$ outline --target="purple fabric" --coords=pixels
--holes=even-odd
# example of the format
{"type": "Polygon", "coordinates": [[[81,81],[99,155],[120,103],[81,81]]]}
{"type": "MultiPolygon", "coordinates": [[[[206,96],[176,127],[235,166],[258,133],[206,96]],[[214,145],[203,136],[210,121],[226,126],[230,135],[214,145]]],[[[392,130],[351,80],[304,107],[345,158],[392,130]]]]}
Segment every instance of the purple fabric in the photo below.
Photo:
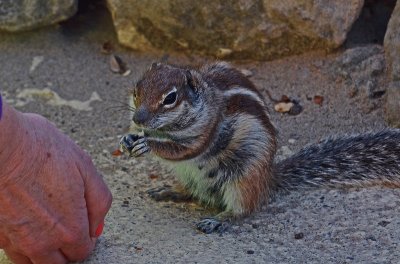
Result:
{"type": "Polygon", "coordinates": [[[2,98],[0,94],[0,119],[1,121],[2,113],[2,98]]]}

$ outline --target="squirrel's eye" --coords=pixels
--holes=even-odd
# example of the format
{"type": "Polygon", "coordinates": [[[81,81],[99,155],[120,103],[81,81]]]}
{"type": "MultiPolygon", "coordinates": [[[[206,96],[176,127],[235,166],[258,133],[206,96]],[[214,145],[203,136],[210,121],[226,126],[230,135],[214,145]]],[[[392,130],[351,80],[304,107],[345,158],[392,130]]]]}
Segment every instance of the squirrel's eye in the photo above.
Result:
{"type": "Polygon", "coordinates": [[[176,91],[172,91],[174,92],[169,93],[164,99],[162,103],[165,106],[169,106],[175,103],[177,98],[177,95],[176,91]]]}

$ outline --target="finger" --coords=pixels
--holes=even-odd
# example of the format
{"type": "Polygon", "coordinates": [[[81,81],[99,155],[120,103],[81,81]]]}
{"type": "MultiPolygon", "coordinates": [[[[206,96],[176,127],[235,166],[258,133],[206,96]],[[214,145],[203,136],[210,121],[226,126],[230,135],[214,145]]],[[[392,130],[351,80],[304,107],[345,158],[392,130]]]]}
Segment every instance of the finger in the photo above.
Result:
{"type": "Polygon", "coordinates": [[[62,252],[58,250],[48,253],[47,251],[45,255],[43,255],[35,256],[31,258],[33,263],[36,264],[46,263],[59,264],[63,264],[68,263],[68,259],[61,253],[62,252]]]}
{"type": "Polygon", "coordinates": [[[96,237],[96,231],[101,223],[103,223],[105,216],[110,208],[112,201],[112,196],[110,191],[103,180],[101,175],[97,172],[94,166],[88,166],[85,171],[86,171],[86,175],[83,175],[84,182],[85,186],[85,197],[88,214],[89,221],[90,237],[96,237]]]}
{"type": "Polygon", "coordinates": [[[95,231],[95,237],[98,237],[102,234],[104,226],[104,220],[100,222],[95,231]]]}
{"type": "Polygon", "coordinates": [[[13,263],[18,264],[32,264],[32,262],[25,256],[21,254],[15,252],[11,250],[8,250],[4,249],[4,251],[7,256],[13,263]]]}
{"type": "MultiPolygon", "coordinates": [[[[77,261],[81,261],[87,258],[93,250],[95,246],[95,239],[91,239],[88,235],[87,238],[85,242],[81,244],[78,244],[61,248],[61,251],[66,258],[70,261],[77,262],[77,261]]],[[[45,263],[47,262],[42,262],[45,263]]]]}

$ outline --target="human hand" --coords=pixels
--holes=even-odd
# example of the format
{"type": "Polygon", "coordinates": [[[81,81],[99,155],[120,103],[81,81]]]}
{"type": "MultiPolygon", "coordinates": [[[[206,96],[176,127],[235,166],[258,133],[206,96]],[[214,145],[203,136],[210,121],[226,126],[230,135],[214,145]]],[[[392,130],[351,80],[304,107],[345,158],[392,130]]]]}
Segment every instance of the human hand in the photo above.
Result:
{"type": "Polygon", "coordinates": [[[96,170],[88,154],[83,151],[70,139],[62,133],[43,117],[32,114],[19,114],[21,126],[15,136],[18,140],[18,144],[7,146],[3,144],[2,148],[13,148],[7,160],[0,160],[0,246],[12,261],[19,264],[32,263],[65,263],[69,261],[79,261],[85,259],[94,248],[96,237],[100,235],[103,221],[111,205],[112,197],[100,174],[96,170]]]}

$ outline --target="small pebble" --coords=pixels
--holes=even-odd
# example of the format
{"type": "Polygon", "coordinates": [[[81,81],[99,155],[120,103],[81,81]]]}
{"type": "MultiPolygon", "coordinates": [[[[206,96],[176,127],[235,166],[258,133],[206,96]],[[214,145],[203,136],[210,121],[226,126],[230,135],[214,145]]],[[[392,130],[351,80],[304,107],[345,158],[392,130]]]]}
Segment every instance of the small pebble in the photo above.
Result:
{"type": "Polygon", "coordinates": [[[304,234],[301,232],[300,233],[296,233],[294,236],[295,239],[300,239],[304,238],[304,234]]]}
{"type": "Polygon", "coordinates": [[[388,221],[382,220],[384,221],[381,221],[377,224],[380,226],[385,227],[389,224],[391,223],[388,221]]]}
{"type": "Polygon", "coordinates": [[[294,105],[293,106],[288,113],[290,115],[296,115],[300,114],[303,110],[303,108],[298,102],[294,101],[294,105]]]}

